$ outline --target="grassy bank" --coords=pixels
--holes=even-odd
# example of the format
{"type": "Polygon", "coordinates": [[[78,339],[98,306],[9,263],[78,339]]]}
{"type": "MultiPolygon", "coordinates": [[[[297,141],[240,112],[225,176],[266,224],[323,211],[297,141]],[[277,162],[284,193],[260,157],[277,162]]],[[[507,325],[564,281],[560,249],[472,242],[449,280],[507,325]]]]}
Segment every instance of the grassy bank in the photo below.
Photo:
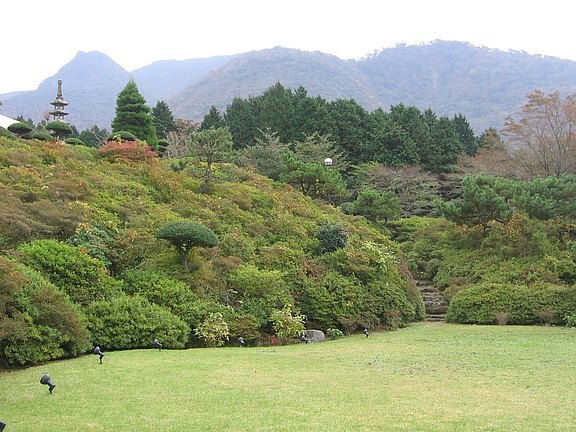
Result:
{"type": "Polygon", "coordinates": [[[98,364],[98,357],[91,355],[16,371],[0,372],[0,418],[7,423],[6,432],[79,431],[441,431],[571,431],[576,428],[576,375],[573,368],[576,355],[576,330],[557,327],[467,326],[420,323],[398,331],[371,334],[368,339],[361,335],[323,343],[280,347],[200,349],[177,351],[138,350],[106,353],[103,365],[98,364]],[[57,386],[52,397],[38,379],[48,371],[57,386]]]}

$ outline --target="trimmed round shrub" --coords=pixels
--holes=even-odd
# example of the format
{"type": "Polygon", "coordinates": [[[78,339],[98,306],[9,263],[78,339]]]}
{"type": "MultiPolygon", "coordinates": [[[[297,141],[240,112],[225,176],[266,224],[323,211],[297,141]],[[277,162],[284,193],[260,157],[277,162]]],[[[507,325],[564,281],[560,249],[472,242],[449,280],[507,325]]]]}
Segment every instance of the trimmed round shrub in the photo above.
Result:
{"type": "Polygon", "coordinates": [[[193,247],[213,247],[219,244],[217,236],[212,230],[199,223],[188,221],[174,221],[166,224],[157,231],[156,238],[163,239],[168,241],[177,249],[181,263],[186,264],[188,255],[190,251],[193,247]]]}
{"type": "Polygon", "coordinates": [[[138,139],[133,133],[126,131],[117,131],[119,132],[115,132],[109,136],[107,140],[110,141],[114,140],[117,141],[135,141],[138,139]]]}
{"type": "Polygon", "coordinates": [[[32,134],[31,138],[34,139],[42,141],[52,141],[55,139],[54,138],[50,133],[46,132],[37,132],[33,134],[32,134]]]}
{"type": "Polygon", "coordinates": [[[69,135],[73,133],[71,126],[66,122],[59,120],[54,120],[47,123],[45,127],[46,130],[52,131],[53,135],[61,137],[69,135]]]}
{"type": "Polygon", "coordinates": [[[68,138],[63,141],[67,144],[74,145],[87,145],[81,139],[74,137],[70,137],[72,138],[68,138]]]}
{"type": "Polygon", "coordinates": [[[28,123],[22,122],[17,122],[8,126],[7,130],[15,134],[20,137],[30,134],[33,130],[32,125],[31,127],[28,123]]]}
{"type": "Polygon", "coordinates": [[[167,309],[152,303],[140,296],[134,296],[120,295],[111,300],[94,302],[87,308],[86,313],[93,344],[106,349],[129,349],[150,347],[152,340],[156,338],[161,341],[165,348],[183,348],[189,337],[190,327],[167,309]]]}

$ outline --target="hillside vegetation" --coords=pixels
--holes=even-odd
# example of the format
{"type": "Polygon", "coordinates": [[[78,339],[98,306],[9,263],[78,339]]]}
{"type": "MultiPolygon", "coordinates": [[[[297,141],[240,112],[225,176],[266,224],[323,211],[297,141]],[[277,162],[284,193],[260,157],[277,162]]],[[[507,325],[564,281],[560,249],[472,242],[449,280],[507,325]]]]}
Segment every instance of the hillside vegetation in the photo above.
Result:
{"type": "Polygon", "coordinates": [[[353,100],[327,101],[309,97],[303,87],[294,92],[277,83],[261,96],[235,100],[223,117],[214,106],[200,125],[173,120],[168,107],[155,106],[155,128],[134,82],[128,83],[132,95],[118,98],[117,113],[135,113],[135,100],[145,117],[135,125],[118,116],[113,135],[87,148],[79,138],[61,143],[48,133],[31,133],[32,126],[23,122],[11,125],[0,142],[0,363],[11,366],[79,354],[97,345],[105,350],[141,348],[160,338],[167,348],[232,345],[241,336],[250,346],[293,341],[307,329],[319,329],[335,337],[361,329],[396,328],[424,317],[424,307],[411,275],[437,287],[450,302],[447,321],[486,324],[576,324],[576,185],[573,130],[575,96],[535,91],[529,95],[520,120],[509,119],[504,132],[518,147],[507,149],[494,129],[476,138],[464,116],[444,117],[401,104],[385,111],[366,112],[353,100]],[[549,129],[553,117],[552,112],[567,120],[549,129]],[[156,145],[154,129],[165,134],[156,145]]]}
{"type": "Polygon", "coordinates": [[[314,201],[286,185],[229,164],[218,165],[211,194],[198,194],[202,180],[196,164],[176,173],[170,167],[170,161],[149,157],[148,153],[106,154],[94,149],[47,142],[0,138],[0,294],[1,298],[0,362],[5,365],[25,364],[82,353],[98,345],[104,350],[146,347],[157,337],[168,348],[231,343],[241,334],[249,344],[267,344],[272,333],[288,335],[283,328],[305,314],[307,327],[331,331],[352,332],[358,328],[397,327],[423,317],[423,303],[411,280],[403,254],[391,240],[362,219],[343,215],[335,207],[314,201]],[[184,265],[170,242],[156,238],[160,228],[173,221],[192,221],[203,225],[215,233],[219,241],[216,247],[194,248],[184,265]],[[347,238],[346,246],[326,249],[319,234],[323,227],[341,227],[347,238]]]}

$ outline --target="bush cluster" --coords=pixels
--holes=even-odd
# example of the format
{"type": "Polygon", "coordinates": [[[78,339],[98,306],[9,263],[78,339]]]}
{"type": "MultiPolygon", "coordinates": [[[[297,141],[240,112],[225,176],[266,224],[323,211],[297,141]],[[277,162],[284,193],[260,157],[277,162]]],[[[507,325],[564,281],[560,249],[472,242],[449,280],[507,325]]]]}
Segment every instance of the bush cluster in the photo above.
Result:
{"type": "Polygon", "coordinates": [[[113,162],[122,161],[145,161],[150,162],[158,156],[147,143],[136,140],[127,140],[119,141],[112,140],[104,142],[104,145],[98,148],[99,154],[105,159],[113,162]]]}
{"type": "Polygon", "coordinates": [[[7,366],[22,365],[41,362],[63,357],[76,355],[88,349],[90,342],[85,320],[79,308],[71,302],[68,296],[34,270],[0,257],[0,365],[7,366]]]}
{"type": "Polygon", "coordinates": [[[450,303],[446,319],[450,322],[470,324],[492,324],[499,323],[528,325],[529,324],[554,324],[565,323],[565,318],[576,309],[576,288],[572,287],[544,284],[533,285],[484,284],[458,292],[450,303]]]}
{"type": "Polygon", "coordinates": [[[149,347],[153,339],[161,340],[165,348],[183,348],[187,342],[190,329],[188,325],[168,310],[141,297],[124,295],[116,297],[108,301],[99,301],[91,303],[86,312],[88,320],[88,327],[94,344],[106,349],[128,349],[149,347]]]}

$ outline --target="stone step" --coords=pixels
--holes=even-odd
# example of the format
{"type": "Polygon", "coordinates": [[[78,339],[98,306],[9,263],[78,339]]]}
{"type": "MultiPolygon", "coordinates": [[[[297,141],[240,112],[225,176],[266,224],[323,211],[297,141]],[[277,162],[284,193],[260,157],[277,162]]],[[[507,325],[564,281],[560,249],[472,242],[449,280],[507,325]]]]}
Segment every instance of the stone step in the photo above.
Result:
{"type": "Polygon", "coordinates": [[[448,306],[439,306],[435,307],[427,306],[425,304],[425,310],[427,314],[444,314],[447,312],[448,308],[448,306]]]}
{"type": "Polygon", "coordinates": [[[448,309],[448,304],[442,292],[440,291],[428,281],[424,279],[416,279],[415,282],[424,303],[426,315],[425,320],[428,321],[445,321],[445,315],[448,309]]]}
{"type": "Polygon", "coordinates": [[[425,320],[428,321],[445,321],[445,314],[426,314],[425,320]]]}
{"type": "Polygon", "coordinates": [[[429,285],[425,285],[421,286],[418,286],[419,291],[422,292],[438,292],[437,288],[433,286],[429,285]]]}
{"type": "Polygon", "coordinates": [[[421,297],[426,301],[427,300],[438,302],[446,302],[446,300],[444,296],[440,293],[421,293],[421,297]]]}
{"type": "Polygon", "coordinates": [[[426,321],[445,321],[445,315],[448,309],[448,304],[442,292],[441,292],[435,287],[426,283],[417,283],[418,287],[424,303],[426,315],[426,321]]]}

